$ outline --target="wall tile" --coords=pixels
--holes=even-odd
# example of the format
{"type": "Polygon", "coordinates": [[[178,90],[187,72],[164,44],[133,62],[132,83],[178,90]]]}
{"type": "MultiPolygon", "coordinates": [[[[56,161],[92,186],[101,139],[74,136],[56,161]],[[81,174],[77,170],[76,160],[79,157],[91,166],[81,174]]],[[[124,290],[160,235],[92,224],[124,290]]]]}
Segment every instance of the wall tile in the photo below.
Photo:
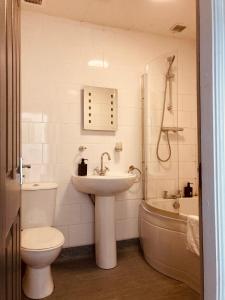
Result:
{"type": "Polygon", "coordinates": [[[55,220],[55,224],[63,226],[64,225],[68,225],[79,224],[80,222],[81,209],[80,204],[71,204],[67,205],[64,205],[56,206],[55,220]]]}
{"type": "Polygon", "coordinates": [[[71,181],[67,182],[69,181],[61,182],[59,180],[58,184],[57,197],[57,204],[58,206],[70,204],[76,204],[86,202],[89,200],[88,195],[78,192],[74,187],[71,181]]]}
{"type": "Polygon", "coordinates": [[[68,226],[56,226],[57,229],[63,234],[65,239],[65,244],[64,242],[63,248],[65,248],[69,247],[69,231],[68,226]]]}
{"type": "Polygon", "coordinates": [[[197,176],[197,172],[196,165],[194,162],[180,162],[179,167],[179,174],[180,178],[184,178],[188,177],[191,178],[195,178],[197,176]]]}
{"type": "Polygon", "coordinates": [[[122,240],[127,239],[134,238],[139,236],[138,229],[138,219],[134,219],[121,220],[116,222],[116,239],[118,240],[122,240]]]}
{"type": "Polygon", "coordinates": [[[173,179],[173,178],[177,179],[178,177],[178,162],[173,162],[169,160],[169,161],[164,163],[158,162],[153,162],[149,163],[149,167],[148,172],[151,174],[149,175],[156,177],[154,178],[169,179],[173,179]]]}
{"type": "Polygon", "coordinates": [[[69,246],[72,247],[86,245],[94,244],[94,224],[92,223],[88,223],[84,224],[81,224],[77,225],[69,226],[69,246]]]}
{"type": "Polygon", "coordinates": [[[53,144],[54,145],[50,144],[43,144],[43,162],[44,164],[57,163],[58,148],[57,146],[53,144]]]}
{"type": "Polygon", "coordinates": [[[175,179],[163,179],[157,180],[157,197],[162,198],[164,194],[164,191],[168,191],[168,194],[171,195],[176,195],[178,193],[179,187],[177,178],[175,179]]]}
{"type": "Polygon", "coordinates": [[[41,164],[42,162],[42,144],[24,144],[22,150],[22,156],[25,164],[41,164]]]}
{"type": "MultiPolygon", "coordinates": [[[[157,145],[151,145],[147,147],[147,161],[150,162],[157,162],[158,160],[156,152],[157,150],[157,145]]],[[[159,153],[160,157],[164,159],[168,158],[170,153],[168,144],[161,144],[160,142],[159,149],[159,153]]],[[[178,161],[178,153],[179,147],[178,149],[178,145],[175,144],[171,145],[171,156],[170,160],[173,161],[178,161]]]]}
{"type": "Polygon", "coordinates": [[[194,94],[180,94],[178,95],[179,99],[179,110],[188,111],[192,111],[196,112],[197,110],[197,98],[196,93],[194,94]]]}
{"type": "MultiPolygon", "coordinates": [[[[116,199],[117,201],[130,200],[142,199],[142,181],[140,177],[138,177],[139,182],[134,183],[134,184],[129,190],[122,193],[120,193],[116,194],[116,199]]],[[[138,176],[138,173],[137,174],[138,176]]]]}
{"type": "Polygon", "coordinates": [[[30,123],[29,130],[29,142],[32,144],[37,144],[46,143],[47,141],[47,125],[44,123],[30,123]]]}
{"type": "Polygon", "coordinates": [[[82,112],[80,103],[78,102],[79,103],[71,102],[67,102],[69,103],[64,103],[62,109],[62,121],[65,123],[70,123],[81,124],[81,112],[82,112]]]}
{"type": "Polygon", "coordinates": [[[41,177],[42,165],[35,165],[33,163],[31,169],[25,169],[24,172],[25,177],[24,180],[25,183],[34,182],[41,182],[41,177]]]}
{"type": "Polygon", "coordinates": [[[115,204],[116,219],[118,220],[122,220],[132,218],[138,218],[139,207],[141,200],[139,199],[137,200],[130,200],[116,201],[115,204]]]}
{"type": "Polygon", "coordinates": [[[22,122],[22,129],[21,127],[22,135],[22,144],[29,144],[29,127],[30,123],[28,122],[22,122]]]}
{"type": "Polygon", "coordinates": [[[81,223],[93,223],[94,221],[94,205],[90,199],[89,198],[86,200],[82,201],[81,206],[81,223]]]}
{"type": "Polygon", "coordinates": [[[179,145],[179,161],[182,162],[193,162],[197,160],[196,145],[179,145]]]}
{"type": "Polygon", "coordinates": [[[189,144],[196,145],[197,141],[197,129],[188,128],[184,128],[186,129],[181,133],[180,134],[180,144],[189,144]]]}
{"type": "Polygon", "coordinates": [[[23,110],[21,114],[21,120],[24,122],[42,122],[42,111],[39,105],[41,104],[36,104],[37,108],[35,110],[35,108],[32,104],[32,107],[28,107],[24,105],[23,106],[22,108],[23,110]]]}

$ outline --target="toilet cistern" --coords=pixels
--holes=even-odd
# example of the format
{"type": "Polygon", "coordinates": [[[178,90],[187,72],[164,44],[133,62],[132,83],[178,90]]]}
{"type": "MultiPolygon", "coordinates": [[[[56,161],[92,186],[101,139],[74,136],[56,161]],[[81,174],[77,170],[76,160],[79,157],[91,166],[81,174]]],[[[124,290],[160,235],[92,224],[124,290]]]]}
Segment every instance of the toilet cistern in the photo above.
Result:
{"type": "Polygon", "coordinates": [[[101,164],[100,171],[98,167],[97,166],[94,170],[97,174],[101,176],[105,176],[106,172],[109,171],[109,168],[103,165],[104,156],[106,155],[109,161],[110,160],[111,160],[110,154],[107,152],[105,152],[101,154],[101,164]]]}

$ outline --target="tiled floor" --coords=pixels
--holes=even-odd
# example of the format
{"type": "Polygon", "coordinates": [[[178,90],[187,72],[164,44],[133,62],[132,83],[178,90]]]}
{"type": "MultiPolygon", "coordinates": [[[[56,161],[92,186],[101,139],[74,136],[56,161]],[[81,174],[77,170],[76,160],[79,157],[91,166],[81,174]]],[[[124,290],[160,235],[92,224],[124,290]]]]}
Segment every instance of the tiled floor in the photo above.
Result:
{"type": "MultiPolygon", "coordinates": [[[[120,250],[118,254],[118,266],[110,270],[102,270],[96,267],[94,259],[88,258],[72,259],[64,258],[59,260],[53,267],[53,273],[55,284],[55,290],[53,294],[45,299],[52,300],[129,300],[200,300],[199,295],[182,283],[164,276],[153,269],[145,262],[137,246],[133,245],[120,250]]],[[[23,300],[28,299],[24,296],[23,300]]]]}

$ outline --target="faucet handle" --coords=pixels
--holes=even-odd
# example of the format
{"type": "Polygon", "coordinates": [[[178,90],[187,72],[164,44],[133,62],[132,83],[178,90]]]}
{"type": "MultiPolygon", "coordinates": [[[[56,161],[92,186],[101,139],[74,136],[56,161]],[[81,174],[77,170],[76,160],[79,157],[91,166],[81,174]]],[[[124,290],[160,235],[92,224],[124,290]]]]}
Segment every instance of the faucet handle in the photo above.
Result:
{"type": "Polygon", "coordinates": [[[106,165],[104,171],[104,176],[106,173],[106,172],[110,170],[106,165]]]}
{"type": "Polygon", "coordinates": [[[166,199],[168,198],[168,191],[163,191],[163,198],[166,199]]]}
{"type": "Polygon", "coordinates": [[[99,167],[95,167],[97,168],[94,168],[93,172],[94,170],[94,174],[98,174],[98,176],[100,172],[99,167]]]}

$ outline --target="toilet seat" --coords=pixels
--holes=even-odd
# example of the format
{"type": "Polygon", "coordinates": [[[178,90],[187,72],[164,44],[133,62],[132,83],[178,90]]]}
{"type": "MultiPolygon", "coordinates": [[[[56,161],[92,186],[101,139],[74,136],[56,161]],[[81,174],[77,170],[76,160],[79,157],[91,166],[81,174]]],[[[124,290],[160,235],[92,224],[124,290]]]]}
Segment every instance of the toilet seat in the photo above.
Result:
{"type": "Polygon", "coordinates": [[[36,251],[44,251],[54,249],[60,247],[64,244],[64,237],[62,233],[58,230],[56,228],[50,227],[40,227],[36,228],[30,228],[22,230],[21,237],[21,247],[23,250],[36,251]]]}

